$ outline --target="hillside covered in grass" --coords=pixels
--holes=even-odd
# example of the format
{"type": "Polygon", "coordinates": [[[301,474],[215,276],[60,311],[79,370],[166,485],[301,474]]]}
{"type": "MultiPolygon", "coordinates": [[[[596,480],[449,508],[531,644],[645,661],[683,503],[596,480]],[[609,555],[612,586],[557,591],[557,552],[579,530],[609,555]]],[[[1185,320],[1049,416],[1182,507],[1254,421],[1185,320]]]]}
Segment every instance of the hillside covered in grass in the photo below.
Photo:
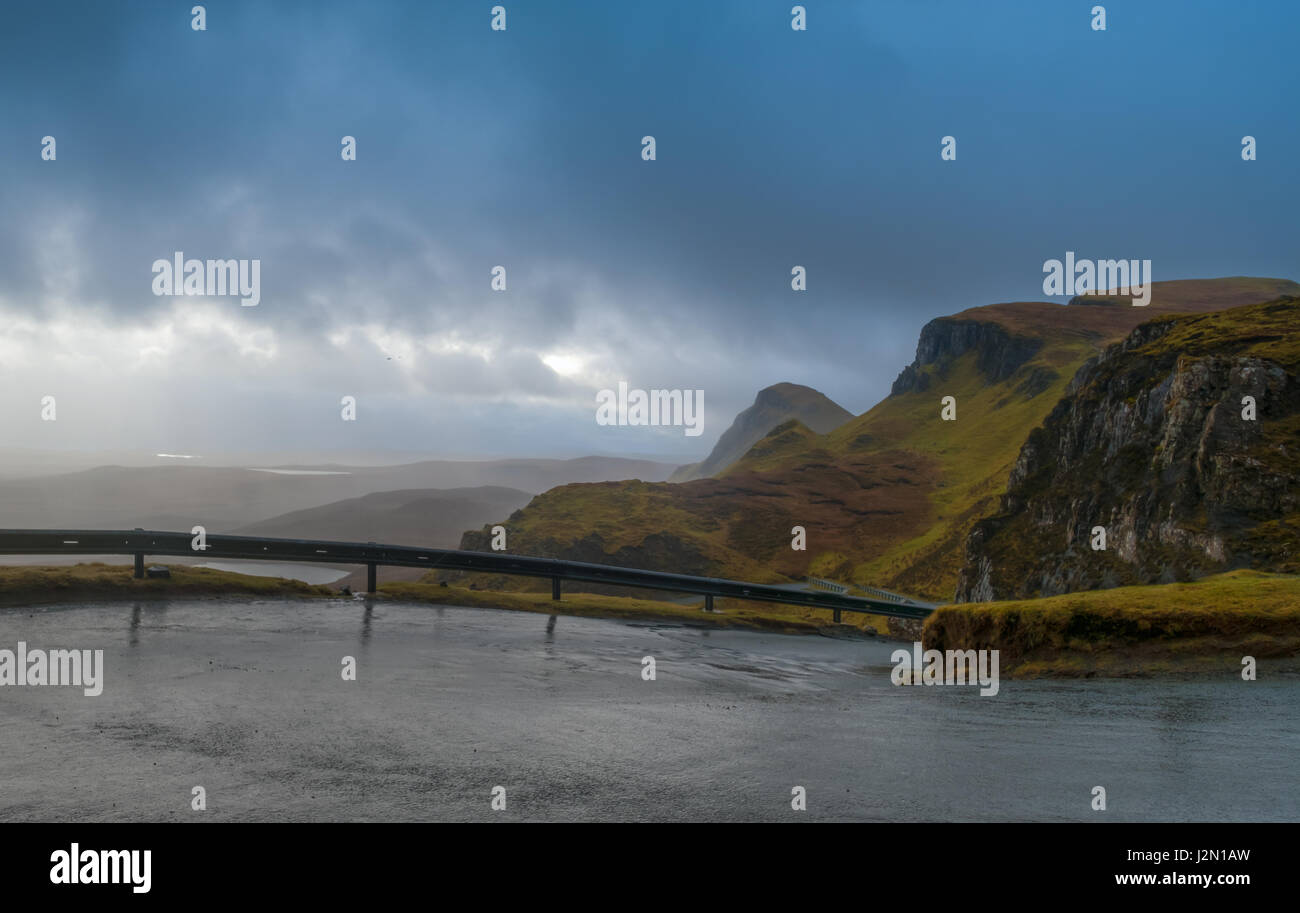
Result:
{"type": "Polygon", "coordinates": [[[925,623],[921,639],[928,650],[998,649],[1002,671],[1020,675],[1157,675],[1172,672],[1217,672],[1236,675],[1242,671],[1242,657],[1251,656],[1263,667],[1300,672],[1300,577],[1239,570],[1191,582],[1097,590],[1029,600],[957,604],[940,607],[925,623]]]}
{"type": "Polygon", "coordinates": [[[0,567],[0,606],[40,605],[92,599],[147,599],[239,595],[252,595],[262,597],[323,597],[337,595],[330,588],[282,578],[239,574],[214,569],[169,564],[171,577],[158,579],[134,579],[132,565],[111,565],[99,562],[65,566],[32,566],[0,567]]]}
{"type": "MultiPolygon", "coordinates": [[[[1068,306],[1039,302],[988,305],[931,321],[922,330],[915,361],[903,371],[889,396],[868,412],[821,436],[795,420],[774,428],[738,462],[717,476],[678,484],[631,482],[567,485],[545,492],[506,520],[511,552],[770,582],[798,579],[808,574],[889,588],[936,600],[951,599],[964,558],[964,541],[977,520],[996,512],[1023,443],[1060,402],[1079,367],[1142,323],[1161,316],[1253,304],[1300,292],[1300,286],[1286,280],[1233,278],[1155,283],[1150,307],[1132,307],[1127,299],[1081,298],[1068,306]],[[946,395],[956,398],[956,421],[942,421],[940,400],[946,395]],[[807,551],[791,550],[792,527],[807,530],[807,551]]],[[[487,550],[490,539],[487,527],[464,534],[462,548],[487,550]]]]}

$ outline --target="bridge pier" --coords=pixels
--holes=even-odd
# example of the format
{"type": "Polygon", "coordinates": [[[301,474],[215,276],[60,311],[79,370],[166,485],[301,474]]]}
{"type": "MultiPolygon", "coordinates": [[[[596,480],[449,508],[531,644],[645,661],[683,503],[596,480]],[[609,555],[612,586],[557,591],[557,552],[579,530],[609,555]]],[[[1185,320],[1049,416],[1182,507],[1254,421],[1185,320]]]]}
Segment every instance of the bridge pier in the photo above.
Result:
{"type": "Polygon", "coordinates": [[[561,597],[561,578],[557,577],[552,577],[552,599],[558,601],[561,597]]]}
{"type": "Polygon", "coordinates": [[[705,600],[704,611],[712,613],[714,610],[714,596],[711,594],[705,594],[705,600]]]}
{"type": "Polygon", "coordinates": [[[841,618],[841,609],[835,608],[833,611],[833,621],[836,623],[840,623],[842,619],[841,618]]]}
{"type": "Polygon", "coordinates": [[[142,579],[145,577],[144,558],[143,553],[137,552],[134,555],[134,577],[137,579],[142,579]]]}
{"type": "Polygon", "coordinates": [[[367,565],[367,593],[374,594],[377,590],[377,566],[374,562],[367,565]]]}

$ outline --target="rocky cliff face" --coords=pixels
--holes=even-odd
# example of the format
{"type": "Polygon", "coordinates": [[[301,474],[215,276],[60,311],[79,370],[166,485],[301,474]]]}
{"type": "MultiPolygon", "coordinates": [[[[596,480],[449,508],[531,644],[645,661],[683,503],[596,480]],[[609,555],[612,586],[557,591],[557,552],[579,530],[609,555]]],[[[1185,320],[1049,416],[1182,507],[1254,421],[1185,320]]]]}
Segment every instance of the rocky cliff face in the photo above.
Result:
{"type": "Polygon", "coordinates": [[[903,370],[891,388],[891,395],[929,390],[933,374],[942,379],[946,367],[954,360],[969,351],[977,351],[977,368],[992,383],[1000,382],[1010,377],[1036,354],[1043,345],[1042,339],[1012,334],[998,323],[945,317],[930,321],[922,328],[914,362],[903,370]]]}
{"type": "Polygon", "coordinates": [[[1012,471],[998,514],[977,523],[968,537],[956,594],[957,601],[1020,598],[1120,585],[1185,580],[1237,567],[1300,572],[1300,297],[1192,317],[1165,318],[1145,324],[1081,368],[1043,426],[1030,434],[1012,471]],[[1096,526],[1105,529],[1105,550],[1093,549],[1096,526]],[[1255,399],[1255,420],[1245,417],[1244,397],[1255,399]]]}

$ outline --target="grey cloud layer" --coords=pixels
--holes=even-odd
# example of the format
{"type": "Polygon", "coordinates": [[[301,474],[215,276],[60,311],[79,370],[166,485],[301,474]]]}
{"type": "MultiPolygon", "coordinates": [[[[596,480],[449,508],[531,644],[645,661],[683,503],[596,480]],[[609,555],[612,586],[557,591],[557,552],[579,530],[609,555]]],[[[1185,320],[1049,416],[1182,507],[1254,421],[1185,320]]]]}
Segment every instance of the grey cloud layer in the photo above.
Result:
{"type": "Polygon", "coordinates": [[[995,11],[956,4],[817,7],[809,33],[793,35],[785,18],[752,3],[625,5],[593,2],[512,7],[508,33],[490,33],[483,10],[455,4],[232,3],[210,6],[208,32],[189,32],[186,12],[170,5],[27,5],[6,15],[0,58],[0,308],[22,346],[0,370],[13,398],[0,406],[15,430],[83,446],[150,433],[210,441],[235,422],[251,444],[279,445],[287,435],[330,447],[340,430],[322,422],[343,392],[361,396],[376,445],[438,448],[455,439],[495,452],[629,450],[696,459],[761,386],[784,380],[808,383],[858,412],[885,394],[928,318],[990,301],[1041,297],[1039,263],[1061,251],[1135,251],[1157,263],[1157,277],[1296,273],[1290,222],[1297,182],[1268,154],[1246,175],[1207,143],[1172,157],[1202,125],[1269,136],[1265,149],[1295,148],[1300,128],[1280,101],[1289,73],[1257,35],[1237,44],[1170,4],[1159,31],[1130,22],[1099,41],[1064,12],[1025,2],[995,11]],[[594,391],[621,378],[636,386],[706,389],[704,437],[598,430],[591,419],[594,391]],[[261,306],[151,296],[150,264],[179,250],[193,257],[262,260],[261,306]],[[1167,60],[1215,39],[1218,64],[1199,94],[1180,90],[1167,60]],[[82,424],[32,426],[31,399],[57,386],[82,424]],[[148,403],[153,417],[114,422],[71,406],[107,398],[148,403]],[[939,163],[938,138],[959,135],[959,162],[939,163]],[[790,266],[808,267],[808,293],[789,291],[790,266]],[[40,162],[38,140],[57,136],[59,161],[40,162]],[[339,139],[357,136],[358,162],[339,161],[339,139]],[[641,162],[639,138],[657,136],[659,161],[641,162]],[[491,292],[489,269],[507,266],[509,292],[491,292]],[[151,346],[149,333],[190,335],[151,346]],[[1250,179],[1276,189],[1261,197],[1250,179]]]}

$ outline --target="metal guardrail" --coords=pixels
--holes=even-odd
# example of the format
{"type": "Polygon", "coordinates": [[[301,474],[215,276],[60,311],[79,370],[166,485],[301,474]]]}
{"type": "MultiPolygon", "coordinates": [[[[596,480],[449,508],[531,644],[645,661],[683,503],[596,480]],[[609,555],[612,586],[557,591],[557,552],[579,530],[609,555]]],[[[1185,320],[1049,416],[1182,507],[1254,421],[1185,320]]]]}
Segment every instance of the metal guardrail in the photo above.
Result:
{"type": "Polygon", "coordinates": [[[847,593],[850,587],[844,584],[822,578],[809,576],[807,579],[809,586],[815,589],[825,590],[836,593],[847,593]]]}
{"type": "Polygon", "coordinates": [[[370,592],[375,591],[375,569],[379,566],[400,566],[552,578],[554,598],[559,598],[560,581],[565,580],[703,595],[710,610],[715,597],[771,602],[834,610],[837,621],[841,610],[917,619],[926,617],[934,606],[891,593],[888,598],[857,597],[839,593],[791,590],[778,585],[753,583],[532,556],[362,543],[217,535],[206,535],[206,548],[199,552],[191,547],[192,534],[182,532],[135,530],[49,530],[15,529],[0,531],[0,554],[127,554],[135,556],[136,574],[143,577],[143,556],[176,556],[368,565],[370,592]]]}
{"type": "Polygon", "coordinates": [[[869,593],[878,598],[890,600],[899,603],[906,603],[913,602],[910,597],[873,587],[858,584],[858,588],[869,593]]]}

